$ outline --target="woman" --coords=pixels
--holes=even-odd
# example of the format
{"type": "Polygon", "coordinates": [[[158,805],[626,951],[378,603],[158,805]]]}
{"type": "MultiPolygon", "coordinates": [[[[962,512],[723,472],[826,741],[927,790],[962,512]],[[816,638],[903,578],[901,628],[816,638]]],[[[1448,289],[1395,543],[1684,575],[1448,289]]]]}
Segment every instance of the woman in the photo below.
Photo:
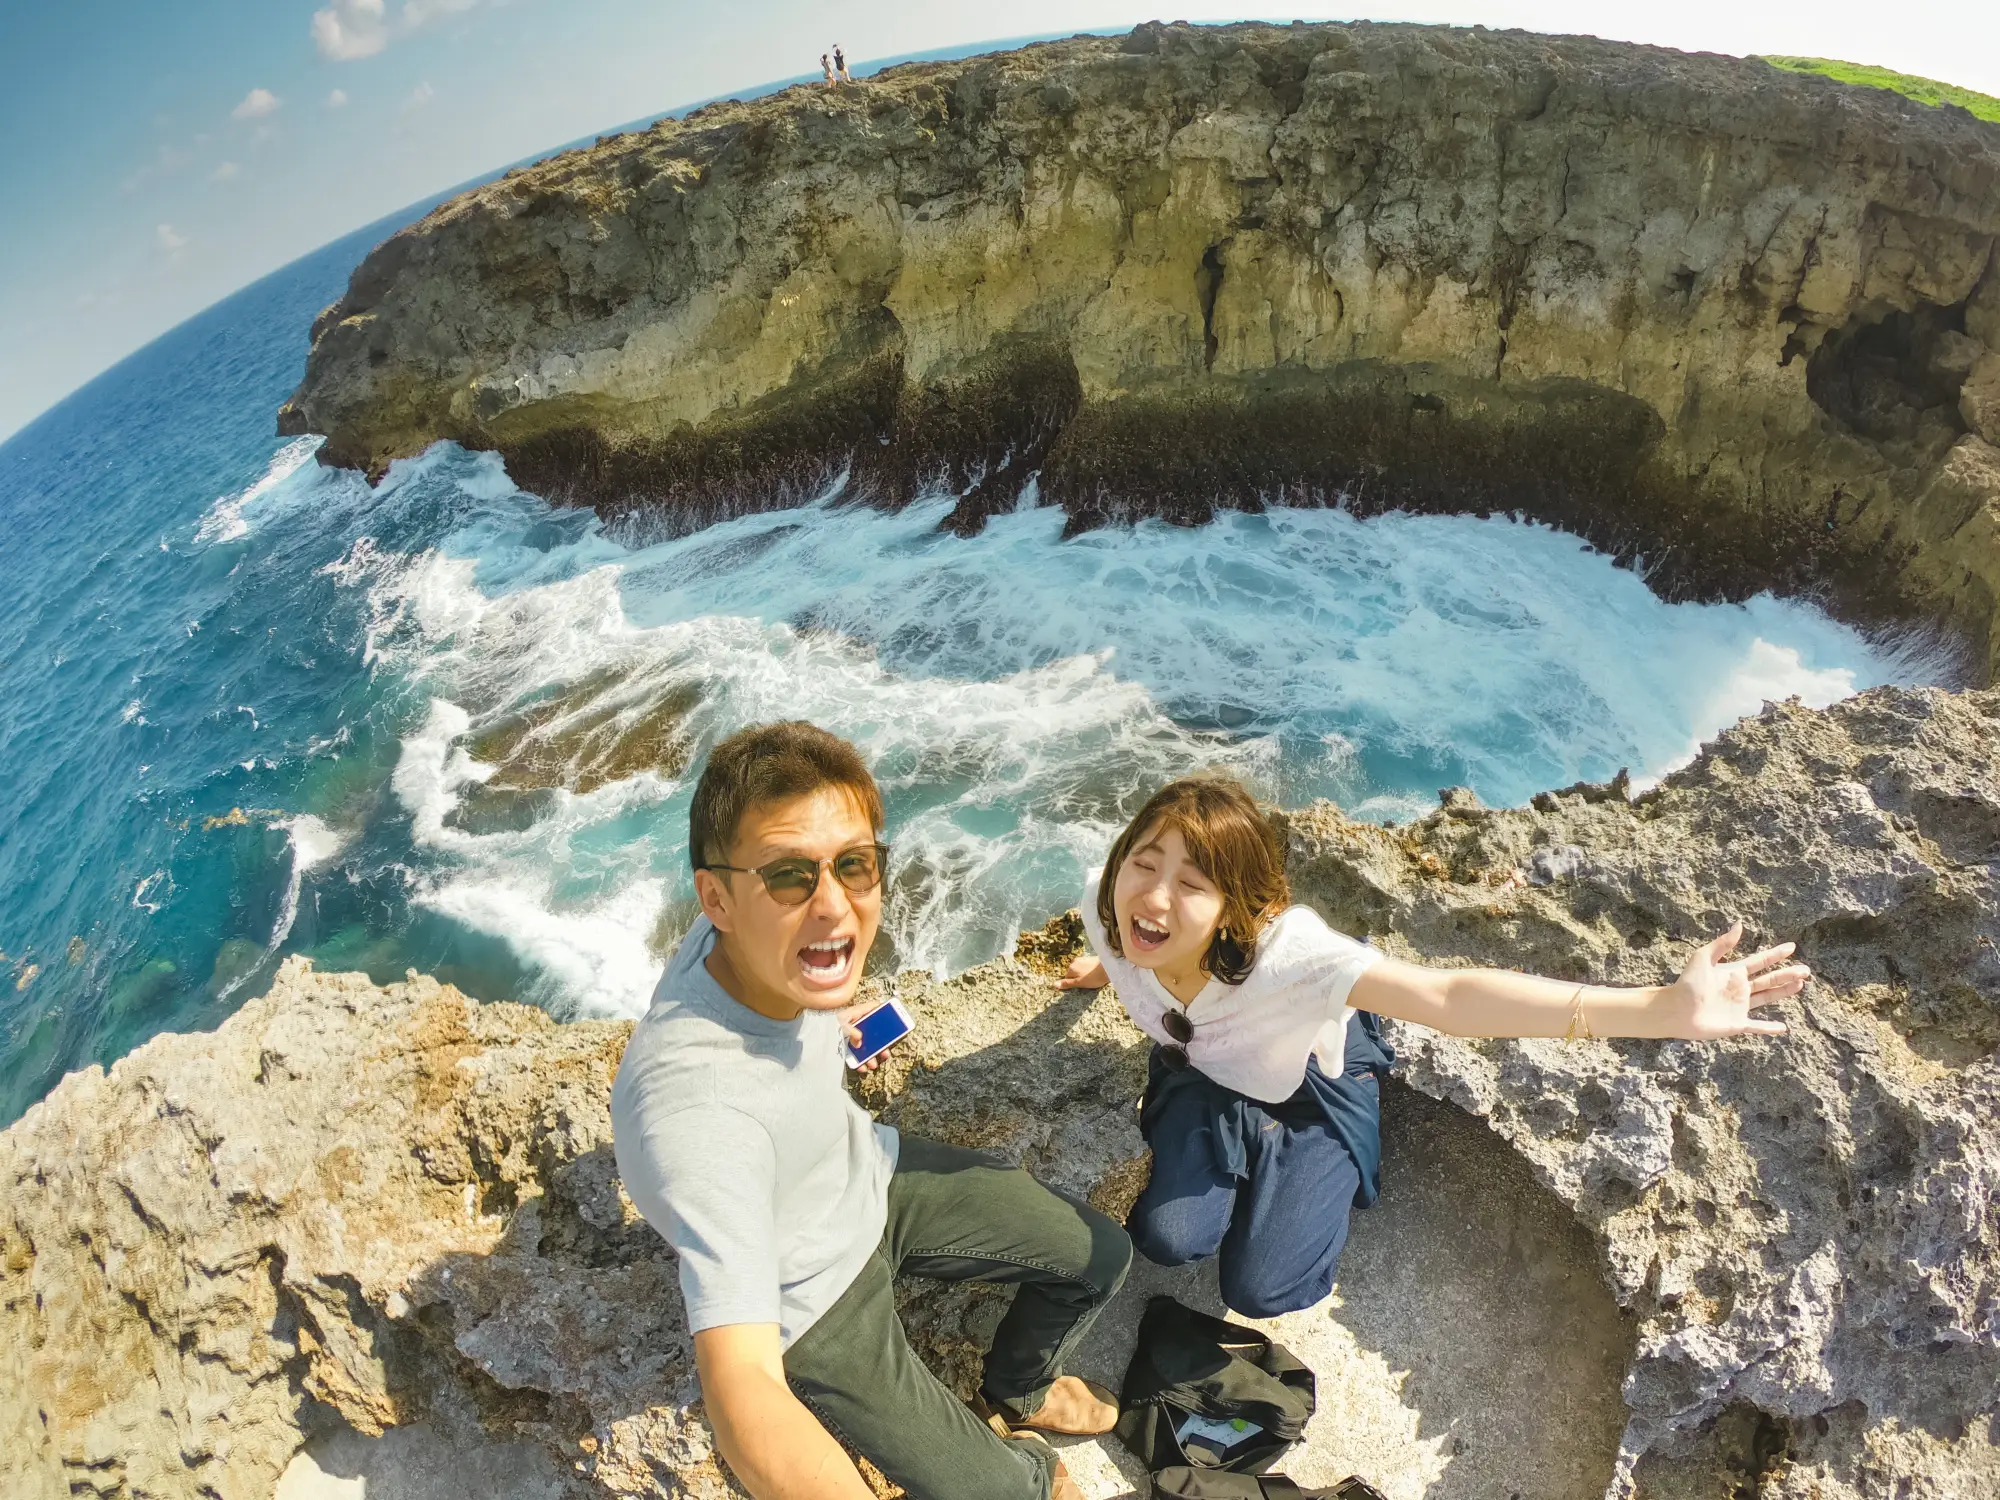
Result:
{"type": "Polygon", "coordinates": [[[1741,924],[1697,950],[1674,984],[1640,988],[1582,985],[1500,970],[1434,970],[1392,959],[1332,929],[1308,907],[1291,905],[1280,843],[1240,783],[1203,775],[1169,784],[1144,806],[1087,882],[1081,904],[1091,948],[1071,965],[1062,988],[1114,986],[1132,1020],[1155,1041],[1140,1124],[1154,1157],[1151,1177],[1126,1225],[1140,1253],[1169,1266],[1218,1255],[1222,1297],[1237,1312],[1259,1318],[1314,1305],[1330,1292],[1353,1204],[1371,1204],[1380,1186],[1379,1081],[1393,1059],[1375,1017],[1388,1016],[1466,1037],[1717,1037],[1783,1034],[1784,1025],[1750,1013],[1798,993],[1810,977],[1785,943],[1730,963],[1741,924]]]}

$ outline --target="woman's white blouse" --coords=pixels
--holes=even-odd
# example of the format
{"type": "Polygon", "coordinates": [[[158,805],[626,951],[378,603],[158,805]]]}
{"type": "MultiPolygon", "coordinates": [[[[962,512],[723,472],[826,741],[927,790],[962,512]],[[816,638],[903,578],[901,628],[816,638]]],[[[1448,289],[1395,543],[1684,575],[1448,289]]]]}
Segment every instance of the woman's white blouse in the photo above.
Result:
{"type": "MultiPolygon", "coordinates": [[[[1346,1001],[1357,978],[1382,956],[1379,951],[1331,928],[1310,908],[1293,905],[1271,922],[1260,937],[1251,973],[1240,984],[1230,985],[1212,977],[1185,1010],[1194,1030],[1187,1048],[1190,1062],[1217,1083],[1253,1099],[1274,1104],[1290,1097],[1304,1081],[1309,1056],[1318,1055],[1322,1072],[1335,1077],[1343,1070],[1346,1026],[1353,1013],[1346,1001]]],[[[1086,879],[1081,911],[1088,939],[1134,1023],[1156,1042],[1173,1043],[1162,1021],[1168,1007],[1182,1008],[1153,973],[1113,953],[1096,909],[1102,870],[1095,870],[1086,879]]]]}

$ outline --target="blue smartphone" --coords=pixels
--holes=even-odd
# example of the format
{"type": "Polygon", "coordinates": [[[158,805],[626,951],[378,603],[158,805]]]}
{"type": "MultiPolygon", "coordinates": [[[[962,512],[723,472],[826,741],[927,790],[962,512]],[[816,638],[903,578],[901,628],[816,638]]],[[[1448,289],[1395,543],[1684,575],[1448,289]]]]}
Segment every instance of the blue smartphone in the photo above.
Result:
{"type": "Polygon", "coordinates": [[[861,1044],[857,1047],[851,1044],[846,1047],[848,1068],[857,1068],[871,1060],[910,1032],[913,1026],[912,1018],[901,1002],[892,999],[884,1002],[850,1023],[861,1032],[861,1044]]]}

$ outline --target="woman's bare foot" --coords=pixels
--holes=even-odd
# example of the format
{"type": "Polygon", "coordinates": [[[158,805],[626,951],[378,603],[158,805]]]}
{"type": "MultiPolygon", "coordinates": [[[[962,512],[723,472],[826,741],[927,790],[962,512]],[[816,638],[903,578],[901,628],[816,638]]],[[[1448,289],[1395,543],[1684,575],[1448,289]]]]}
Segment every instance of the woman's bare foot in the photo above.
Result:
{"type": "Polygon", "coordinates": [[[1120,1413],[1114,1396],[1104,1387],[1073,1376],[1062,1376],[1052,1384],[1034,1415],[1011,1424],[1017,1427],[1068,1435],[1093,1436],[1111,1431],[1120,1413]]]}

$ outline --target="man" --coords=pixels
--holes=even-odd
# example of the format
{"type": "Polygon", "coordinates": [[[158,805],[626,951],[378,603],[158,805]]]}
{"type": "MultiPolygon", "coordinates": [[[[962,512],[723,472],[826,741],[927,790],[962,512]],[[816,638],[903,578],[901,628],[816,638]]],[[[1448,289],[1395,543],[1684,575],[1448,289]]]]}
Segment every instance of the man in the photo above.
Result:
{"type": "Polygon", "coordinates": [[[745,730],[714,747],[690,806],[690,853],[702,913],[670,962],[624,1056],[611,1100],[618,1166],[635,1204],[675,1248],[706,1410],[724,1458],[756,1500],[868,1500],[870,1492],[836,1439],[844,1438],[917,1500],[1072,1500],[1078,1493],[1040,1432],[1101,1433],[1117,1413],[1104,1391],[1061,1373],[1062,1362],[1125,1276],[1131,1244],[1116,1223],[982,1154],[907,1137],[872,1122],[843,1088],[845,1018],[880,923],[885,855],[880,794],[853,745],[796,721],[745,730]],[[970,1411],[915,1358],[895,1313],[891,1282],[897,1273],[1011,1283],[1018,1289],[986,1359],[982,1393],[1008,1438],[970,1411]]]}

